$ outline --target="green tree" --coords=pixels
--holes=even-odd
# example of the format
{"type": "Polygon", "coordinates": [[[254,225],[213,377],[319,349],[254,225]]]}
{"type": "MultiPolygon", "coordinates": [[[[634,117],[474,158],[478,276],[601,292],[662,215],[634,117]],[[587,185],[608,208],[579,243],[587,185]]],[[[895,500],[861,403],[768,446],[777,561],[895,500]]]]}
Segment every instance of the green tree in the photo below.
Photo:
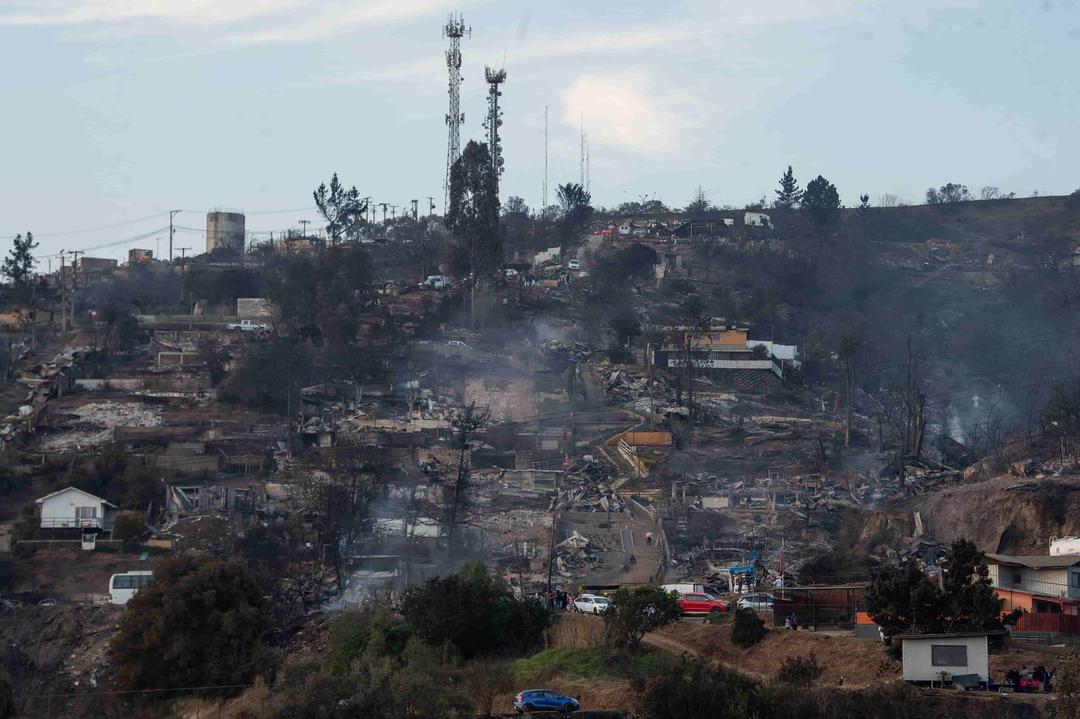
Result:
{"type": "Polygon", "coordinates": [[[942,559],[941,565],[944,575],[943,583],[945,596],[948,603],[948,631],[990,631],[1002,629],[1001,614],[1003,603],[994,592],[984,554],[969,540],[961,538],[954,541],[942,559]]]}
{"type": "Polygon", "coordinates": [[[746,676],[714,665],[706,659],[686,660],[674,670],[660,673],[647,682],[639,695],[644,716],[650,719],[689,719],[707,716],[711,719],[741,719],[745,717],[773,717],[765,703],[767,699],[760,684],[746,676]]]}
{"type": "Polygon", "coordinates": [[[699,186],[696,191],[693,200],[685,207],[685,213],[691,215],[697,215],[702,214],[714,209],[703,189],[699,186]]]}
{"type": "Polygon", "coordinates": [[[616,592],[603,616],[609,640],[617,647],[637,651],[645,634],[678,621],[682,614],[678,599],[674,594],[658,587],[645,586],[633,588],[621,588],[616,592]]]}
{"type": "Polygon", "coordinates": [[[519,214],[520,215],[528,215],[530,211],[524,199],[518,196],[509,196],[503,206],[502,213],[505,215],[519,214]]]}
{"type": "Polygon", "coordinates": [[[775,192],[777,198],[774,204],[779,208],[785,208],[790,209],[798,207],[803,197],[803,192],[799,187],[791,166],[790,165],[780,179],[779,183],[779,187],[775,192]]]}
{"type": "Polygon", "coordinates": [[[735,612],[732,630],[732,641],[737,645],[744,648],[748,648],[755,645],[761,641],[767,633],[764,623],[753,610],[738,608],[735,612]]]}
{"type": "Polygon", "coordinates": [[[469,257],[470,273],[477,277],[491,273],[502,261],[501,245],[499,230],[499,208],[495,175],[492,169],[488,145],[470,141],[451,168],[451,200],[446,219],[447,226],[465,247],[469,257]]]}
{"type": "Polygon", "coordinates": [[[557,195],[564,222],[573,225],[583,224],[592,213],[591,196],[580,183],[566,183],[557,187],[557,195]]]}
{"type": "Polygon", "coordinates": [[[521,601],[514,599],[503,579],[488,575],[483,565],[465,564],[457,574],[432,579],[405,593],[400,610],[422,640],[434,646],[452,645],[463,658],[469,659],[477,656],[526,651],[539,645],[552,617],[547,608],[531,600],[521,601]]]}
{"type": "Polygon", "coordinates": [[[39,245],[34,241],[32,233],[27,232],[25,236],[20,234],[15,237],[12,247],[0,268],[0,273],[8,278],[16,288],[20,289],[29,287],[33,279],[32,273],[35,262],[32,251],[39,245]]]}
{"type": "Polygon", "coordinates": [[[809,183],[801,198],[800,205],[800,210],[817,232],[820,240],[824,240],[830,230],[840,218],[841,212],[841,206],[837,187],[820,175],[809,183]]]}
{"type": "Polygon", "coordinates": [[[915,633],[931,633],[944,631],[944,619],[948,604],[946,598],[936,584],[932,582],[913,560],[909,560],[898,566],[890,565],[881,567],[874,573],[867,589],[865,601],[868,614],[882,629],[886,637],[908,632],[915,633]]]}
{"type": "Polygon", "coordinates": [[[162,561],[156,568],[153,583],[139,592],[128,604],[111,645],[111,651],[121,685],[133,689],[172,688],[211,685],[245,684],[270,668],[270,652],[263,639],[270,626],[266,587],[261,577],[239,561],[223,561],[183,555],[162,561]]]}
{"type": "Polygon", "coordinates": [[[346,188],[340,181],[335,171],[328,187],[324,182],[314,191],[313,196],[317,208],[327,223],[327,230],[331,243],[336,245],[343,239],[357,239],[363,227],[369,203],[361,197],[356,187],[346,188]]]}
{"type": "Polygon", "coordinates": [[[974,199],[966,185],[950,182],[938,188],[929,188],[926,192],[926,200],[927,204],[951,204],[974,199]]]}

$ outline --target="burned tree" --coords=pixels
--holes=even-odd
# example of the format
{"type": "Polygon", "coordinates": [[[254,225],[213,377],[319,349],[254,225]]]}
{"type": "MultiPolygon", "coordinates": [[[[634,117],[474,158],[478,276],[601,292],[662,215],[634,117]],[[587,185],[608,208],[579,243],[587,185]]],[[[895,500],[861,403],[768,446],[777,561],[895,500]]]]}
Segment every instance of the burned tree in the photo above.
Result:
{"type": "Polygon", "coordinates": [[[343,239],[357,239],[363,227],[368,207],[367,199],[361,198],[356,187],[346,188],[340,181],[336,172],[332,176],[329,188],[324,182],[313,192],[313,198],[320,213],[327,222],[327,231],[331,245],[336,245],[343,239]]]}
{"type": "Polygon", "coordinates": [[[452,472],[452,478],[437,477],[436,482],[442,484],[448,494],[446,511],[447,539],[447,550],[452,553],[456,548],[458,540],[457,526],[464,523],[464,513],[468,503],[468,492],[471,482],[471,454],[472,444],[477,434],[487,426],[491,410],[478,408],[474,402],[470,404],[455,412],[451,421],[453,432],[453,446],[458,454],[457,462],[452,472]]]}

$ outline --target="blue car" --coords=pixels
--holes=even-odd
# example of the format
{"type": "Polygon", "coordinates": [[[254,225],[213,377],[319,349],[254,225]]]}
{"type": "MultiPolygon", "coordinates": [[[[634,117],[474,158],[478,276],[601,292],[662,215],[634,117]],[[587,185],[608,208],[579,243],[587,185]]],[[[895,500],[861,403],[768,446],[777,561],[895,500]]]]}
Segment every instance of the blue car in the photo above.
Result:
{"type": "Polygon", "coordinates": [[[569,714],[580,709],[580,703],[575,699],[550,690],[527,690],[516,695],[514,699],[514,707],[520,713],[538,711],[557,711],[569,714]]]}

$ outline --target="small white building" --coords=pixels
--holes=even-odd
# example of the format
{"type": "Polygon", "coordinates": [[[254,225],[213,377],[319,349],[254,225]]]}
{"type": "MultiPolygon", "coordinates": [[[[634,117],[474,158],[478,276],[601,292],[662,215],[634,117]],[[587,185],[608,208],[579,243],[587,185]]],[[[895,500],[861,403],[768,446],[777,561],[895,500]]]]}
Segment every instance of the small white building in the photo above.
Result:
{"type": "Polygon", "coordinates": [[[744,215],[744,226],[750,226],[772,228],[771,219],[768,214],[756,212],[746,212],[744,215]]]}
{"type": "Polygon", "coordinates": [[[45,529],[93,529],[105,531],[111,531],[118,511],[117,507],[106,500],[74,487],[69,487],[49,494],[36,500],[36,504],[40,509],[40,528],[45,529]]]}
{"type": "Polygon", "coordinates": [[[968,675],[977,675],[982,683],[989,680],[989,636],[1000,636],[1003,632],[972,632],[964,633],[908,635],[900,635],[893,638],[902,642],[903,676],[905,682],[940,682],[955,676],[968,675]]]}

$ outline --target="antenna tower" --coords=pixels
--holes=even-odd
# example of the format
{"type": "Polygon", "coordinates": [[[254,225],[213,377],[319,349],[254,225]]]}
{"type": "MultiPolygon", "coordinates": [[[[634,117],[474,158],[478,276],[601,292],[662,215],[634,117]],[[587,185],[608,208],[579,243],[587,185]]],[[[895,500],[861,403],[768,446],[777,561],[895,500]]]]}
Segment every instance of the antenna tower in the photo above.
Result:
{"type": "Polygon", "coordinates": [[[460,108],[460,88],[462,80],[461,70],[462,58],[460,46],[462,36],[471,36],[471,29],[465,25],[461,16],[451,13],[443,29],[443,37],[450,39],[450,47],[445,53],[449,79],[449,109],[445,119],[448,129],[448,140],[446,172],[444,183],[444,213],[448,211],[450,198],[450,177],[452,165],[460,155],[460,129],[464,122],[465,117],[460,108]]]}
{"type": "Polygon", "coordinates": [[[585,134],[583,120],[583,112],[582,110],[580,124],[580,176],[579,183],[584,190],[586,182],[585,171],[585,134]]]}
{"type": "Polygon", "coordinates": [[[503,123],[502,118],[502,112],[499,106],[499,98],[502,94],[499,88],[506,79],[506,73],[505,69],[496,70],[486,65],[485,70],[485,79],[489,85],[488,102],[488,116],[484,123],[488,135],[487,140],[493,168],[496,197],[498,197],[498,190],[499,178],[503,170],[504,163],[499,129],[503,123]]]}
{"type": "Polygon", "coordinates": [[[545,109],[544,140],[544,175],[542,201],[542,205],[541,212],[545,212],[548,205],[548,107],[546,104],[545,109]]]}

